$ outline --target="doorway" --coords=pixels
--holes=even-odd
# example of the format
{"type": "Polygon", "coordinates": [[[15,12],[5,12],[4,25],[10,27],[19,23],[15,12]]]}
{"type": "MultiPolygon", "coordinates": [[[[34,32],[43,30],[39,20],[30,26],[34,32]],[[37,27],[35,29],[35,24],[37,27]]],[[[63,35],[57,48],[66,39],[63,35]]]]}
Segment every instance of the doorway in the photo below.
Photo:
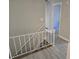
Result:
{"type": "Polygon", "coordinates": [[[53,10],[54,8],[53,13],[53,27],[55,30],[55,31],[59,33],[60,28],[60,24],[61,12],[61,3],[57,3],[53,5],[53,10]]]}

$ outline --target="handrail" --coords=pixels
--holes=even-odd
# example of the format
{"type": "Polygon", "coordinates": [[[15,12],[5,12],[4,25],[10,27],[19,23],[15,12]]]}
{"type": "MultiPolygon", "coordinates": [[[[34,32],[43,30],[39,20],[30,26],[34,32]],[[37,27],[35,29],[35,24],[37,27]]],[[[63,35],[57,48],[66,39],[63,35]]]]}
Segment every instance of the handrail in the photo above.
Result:
{"type": "MultiPolygon", "coordinates": [[[[38,32],[34,32],[34,33],[22,34],[24,35],[12,36],[8,38],[15,38],[21,36],[19,37],[24,36],[25,36],[37,33],[38,32]]],[[[41,31],[38,31],[39,34],[41,31]]]]}

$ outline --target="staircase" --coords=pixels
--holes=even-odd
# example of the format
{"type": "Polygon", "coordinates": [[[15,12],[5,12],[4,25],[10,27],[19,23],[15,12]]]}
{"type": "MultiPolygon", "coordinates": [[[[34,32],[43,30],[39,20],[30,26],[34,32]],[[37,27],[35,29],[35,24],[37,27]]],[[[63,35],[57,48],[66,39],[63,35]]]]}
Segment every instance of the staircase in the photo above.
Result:
{"type": "Polygon", "coordinates": [[[51,46],[52,46],[52,48],[55,43],[55,31],[53,30],[43,30],[38,32],[27,34],[17,36],[11,37],[10,38],[9,43],[10,47],[9,51],[10,49],[10,53],[9,56],[10,54],[9,58],[12,59],[18,58],[22,56],[31,54],[39,51],[51,46]]]}

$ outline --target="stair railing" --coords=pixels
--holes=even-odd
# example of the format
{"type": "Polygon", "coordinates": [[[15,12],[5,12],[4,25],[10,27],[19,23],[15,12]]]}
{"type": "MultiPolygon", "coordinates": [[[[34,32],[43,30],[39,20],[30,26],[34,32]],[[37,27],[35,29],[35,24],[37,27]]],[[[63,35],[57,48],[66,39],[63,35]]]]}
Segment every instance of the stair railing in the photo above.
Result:
{"type": "Polygon", "coordinates": [[[33,51],[44,46],[45,45],[43,43],[52,44],[52,45],[55,45],[55,31],[54,30],[48,30],[46,31],[46,30],[40,31],[40,32],[30,33],[30,34],[24,34],[24,35],[14,36],[14,37],[10,37],[10,39],[12,39],[14,44],[15,55],[12,55],[11,50],[10,50],[10,58],[12,59],[13,58],[20,56],[31,51],[33,51]],[[15,38],[18,38],[19,44],[20,45],[20,48],[17,50],[17,46],[15,42],[15,38]],[[24,44],[22,46],[21,37],[24,37],[24,44]],[[24,52],[22,51],[25,46],[25,50],[27,50],[27,48],[31,49],[29,51],[26,51],[24,52]],[[26,36],[30,38],[26,41],[26,36]],[[52,37],[52,40],[50,40],[50,36],[52,37]],[[26,46],[28,45],[29,42],[29,47],[26,46]],[[34,47],[32,46],[34,44],[34,47]],[[32,42],[32,40],[34,41],[32,42]],[[19,53],[20,51],[21,53],[19,53]],[[34,43],[32,44],[32,43],[34,43]],[[32,48],[34,48],[32,49],[32,48]]]}

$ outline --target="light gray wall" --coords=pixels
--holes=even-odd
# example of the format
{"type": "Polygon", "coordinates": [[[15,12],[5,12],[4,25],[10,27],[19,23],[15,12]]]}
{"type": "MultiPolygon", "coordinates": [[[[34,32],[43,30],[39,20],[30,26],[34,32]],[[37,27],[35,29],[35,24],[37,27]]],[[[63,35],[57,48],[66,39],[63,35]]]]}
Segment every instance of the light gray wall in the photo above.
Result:
{"type": "Polygon", "coordinates": [[[62,8],[61,12],[62,10],[61,14],[60,27],[60,33],[59,34],[64,37],[68,39],[70,38],[70,7],[69,0],[62,0],[62,8]]]}
{"type": "MultiPolygon", "coordinates": [[[[24,34],[29,32],[33,32],[38,31],[36,30],[40,27],[41,23],[40,19],[43,18],[44,20],[45,16],[45,1],[43,0],[10,0],[10,13],[9,26],[9,30],[10,36],[14,36],[24,34]]],[[[70,19],[69,14],[69,10],[70,6],[69,8],[69,3],[65,2],[70,0],[62,0],[62,5],[62,11],[60,23],[61,23],[60,26],[60,34],[59,32],[60,35],[65,37],[69,39],[70,35],[69,37],[70,33],[69,35],[70,31],[69,32],[70,29],[70,21],[69,17],[70,19]]],[[[52,2],[50,3],[54,4],[52,3],[56,3],[60,1],[61,1],[61,0],[51,0],[52,2]]]]}
{"type": "Polygon", "coordinates": [[[29,32],[33,32],[37,31],[41,24],[42,24],[40,20],[42,17],[44,20],[45,16],[45,9],[44,11],[45,7],[44,5],[45,1],[43,0],[9,0],[10,2],[9,9],[10,7],[9,12],[9,18],[10,16],[9,21],[9,35],[12,36],[21,35],[29,32]]]}

